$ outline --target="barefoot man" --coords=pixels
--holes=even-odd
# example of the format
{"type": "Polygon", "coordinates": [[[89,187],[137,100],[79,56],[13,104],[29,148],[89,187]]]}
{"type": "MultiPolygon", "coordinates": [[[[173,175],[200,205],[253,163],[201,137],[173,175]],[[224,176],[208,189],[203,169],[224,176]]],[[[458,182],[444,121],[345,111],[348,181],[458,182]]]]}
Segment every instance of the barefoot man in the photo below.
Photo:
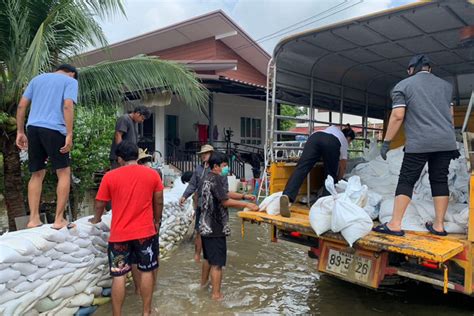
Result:
{"type": "Polygon", "coordinates": [[[28,186],[28,201],[30,213],[30,217],[27,227],[31,228],[41,226],[39,211],[43,180],[46,174],[46,161],[49,160],[58,177],[57,190],[56,216],[52,228],[59,229],[65,227],[74,227],[64,219],[64,213],[69,196],[71,175],[69,154],[73,143],[73,119],[74,115],[73,108],[77,100],[78,93],[77,70],[72,65],[65,64],[58,67],[55,72],[38,75],[30,81],[19,103],[17,113],[17,130],[16,145],[22,150],[28,150],[28,159],[31,176],[28,186]],[[26,135],[24,126],[26,111],[31,103],[31,108],[28,118],[26,135]]]}

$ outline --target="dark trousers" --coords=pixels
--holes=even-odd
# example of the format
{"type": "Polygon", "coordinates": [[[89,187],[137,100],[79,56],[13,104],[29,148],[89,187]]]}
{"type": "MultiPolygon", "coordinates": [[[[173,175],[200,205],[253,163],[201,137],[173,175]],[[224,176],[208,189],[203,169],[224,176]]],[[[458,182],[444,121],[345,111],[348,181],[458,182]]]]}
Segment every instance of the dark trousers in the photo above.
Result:
{"type": "Polygon", "coordinates": [[[449,151],[425,153],[405,153],[403,160],[396,192],[396,196],[401,195],[412,197],[414,186],[418,180],[423,169],[426,163],[428,163],[428,167],[430,184],[433,197],[442,196],[449,196],[448,178],[450,161],[460,156],[457,150],[455,151],[449,151]]]}
{"type": "MultiPolygon", "coordinates": [[[[289,179],[285,187],[283,194],[288,196],[290,201],[294,202],[297,196],[299,190],[305,178],[315,165],[322,157],[326,174],[332,176],[336,182],[337,180],[337,174],[339,165],[340,151],[341,144],[337,137],[323,132],[318,132],[311,135],[308,139],[304,147],[303,152],[298,162],[295,170],[289,179]]],[[[325,193],[327,196],[327,192],[325,189],[325,193]]]]}

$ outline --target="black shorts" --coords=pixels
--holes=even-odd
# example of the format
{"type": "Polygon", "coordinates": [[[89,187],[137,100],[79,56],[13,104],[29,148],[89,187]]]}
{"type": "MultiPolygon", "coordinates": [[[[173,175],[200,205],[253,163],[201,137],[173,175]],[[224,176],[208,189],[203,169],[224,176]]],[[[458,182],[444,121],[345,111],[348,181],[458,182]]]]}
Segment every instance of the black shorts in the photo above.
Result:
{"type": "Polygon", "coordinates": [[[153,271],[159,267],[159,243],[157,234],[149,237],[140,239],[122,242],[109,242],[108,249],[108,255],[110,271],[110,276],[117,277],[127,274],[131,269],[131,264],[137,264],[137,269],[144,272],[153,271]]]}
{"type": "Polygon", "coordinates": [[[197,207],[195,211],[195,229],[199,234],[199,223],[201,215],[201,208],[199,207],[197,207]]]}
{"type": "Polygon", "coordinates": [[[53,171],[54,170],[65,168],[70,166],[70,160],[69,153],[64,154],[60,153],[60,149],[65,145],[65,140],[66,136],[55,130],[34,126],[30,126],[27,128],[28,148],[28,159],[30,172],[36,172],[45,169],[48,158],[51,163],[53,171]]]}
{"type": "Polygon", "coordinates": [[[227,251],[226,241],[226,237],[202,237],[202,241],[203,255],[204,259],[207,260],[210,265],[218,266],[222,267],[226,265],[227,251]]]}

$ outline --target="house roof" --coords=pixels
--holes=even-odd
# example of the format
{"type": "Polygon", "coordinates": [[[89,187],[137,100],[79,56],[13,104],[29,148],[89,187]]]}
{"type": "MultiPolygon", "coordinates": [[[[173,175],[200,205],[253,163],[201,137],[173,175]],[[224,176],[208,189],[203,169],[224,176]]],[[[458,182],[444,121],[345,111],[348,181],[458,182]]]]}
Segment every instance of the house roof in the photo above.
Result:
{"type": "Polygon", "coordinates": [[[127,58],[141,54],[150,54],[167,49],[184,45],[201,40],[209,38],[214,38],[221,41],[234,51],[262,74],[266,76],[267,64],[270,59],[270,55],[260,46],[241,28],[227,15],[222,10],[217,10],[182,22],[109,45],[108,51],[102,48],[90,51],[80,55],[80,62],[84,65],[92,65],[110,58],[114,60],[127,58]]]}
{"type": "Polygon", "coordinates": [[[465,0],[439,0],[420,2],[364,16],[296,34],[281,40],[275,48],[273,57],[276,65],[276,78],[277,98],[283,102],[292,102],[309,106],[311,93],[315,96],[315,104],[327,104],[330,109],[338,111],[343,97],[344,113],[359,115],[365,111],[365,105],[369,104],[368,113],[370,117],[383,118],[385,114],[385,109],[390,106],[389,97],[390,89],[399,81],[405,78],[408,61],[414,54],[427,53],[432,61],[433,73],[453,83],[457,95],[460,100],[468,100],[474,79],[474,49],[465,42],[460,35],[465,28],[474,24],[474,5],[465,0]],[[313,82],[313,94],[309,91],[313,82]]]}

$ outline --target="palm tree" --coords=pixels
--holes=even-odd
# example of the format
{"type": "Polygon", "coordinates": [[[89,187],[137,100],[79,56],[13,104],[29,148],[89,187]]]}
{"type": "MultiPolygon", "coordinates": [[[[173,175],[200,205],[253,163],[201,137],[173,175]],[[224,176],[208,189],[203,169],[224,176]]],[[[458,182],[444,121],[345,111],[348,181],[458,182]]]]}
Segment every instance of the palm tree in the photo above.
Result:
{"type": "MultiPolygon", "coordinates": [[[[106,46],[107,42],[97,19],[103,19],[118,14],[125,15],[122,0],[1,0],[0,5],[0,144],[3,153],[5,198],[9,220],[9,229],[15,229],[14,218],[25,214],[19,153],[15,145],[16,124],[15,120],[16,106],[27,83],[37,74],[52,70],[55,65],[69,60],[88,47],[106,46]]],[[[146,56],[139,56],[129,59],[104,63],[80,69],[79,84],[79,106],[93,106],[99,104],[116,104],[122,102],[125,92],[143,96],[153,91],[167,90],[174,93],[195,110],[205,102],[207,94],[194,75],[181,65],[146,56]]]]}

